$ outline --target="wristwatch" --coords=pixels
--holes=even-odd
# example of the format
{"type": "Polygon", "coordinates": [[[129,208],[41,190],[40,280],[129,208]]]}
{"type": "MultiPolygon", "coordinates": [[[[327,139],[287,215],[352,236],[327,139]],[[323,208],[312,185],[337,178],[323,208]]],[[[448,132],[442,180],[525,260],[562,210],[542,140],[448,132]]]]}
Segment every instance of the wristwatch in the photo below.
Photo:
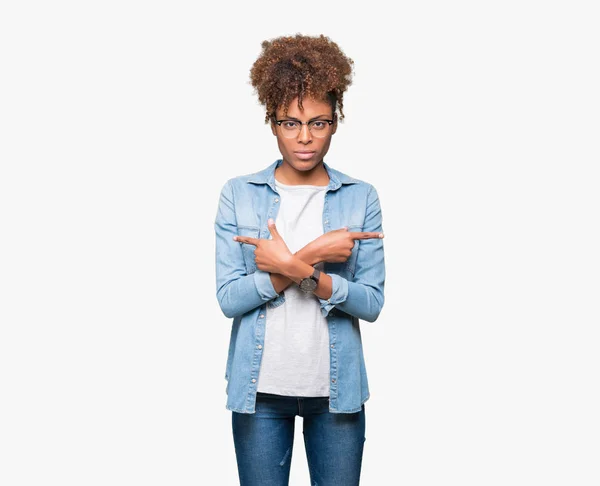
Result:
{"type": "Polygon", "coordinates": [[[299,284],[300,289],[307,293],[314,291],[317,287],[321,271],[316,268],[315,267],[311,276],[302,279],[299,284]]]}

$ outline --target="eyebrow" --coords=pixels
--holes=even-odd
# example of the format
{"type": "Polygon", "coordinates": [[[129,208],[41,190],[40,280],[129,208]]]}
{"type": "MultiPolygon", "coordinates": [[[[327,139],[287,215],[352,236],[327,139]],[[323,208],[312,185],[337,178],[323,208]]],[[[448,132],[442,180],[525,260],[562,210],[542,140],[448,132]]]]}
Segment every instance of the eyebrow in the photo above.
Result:
{"type": "MultiPolygon", "coordinates": [[[[326,114],[322,114],[310,119],[309,122],[317,119],[321,117],[325,117],[330,116],[326,114]]],[[[289,119],[291,120],[302,121],[297,118],[289,116],[288,116],[283,119],[289,119]]]]}

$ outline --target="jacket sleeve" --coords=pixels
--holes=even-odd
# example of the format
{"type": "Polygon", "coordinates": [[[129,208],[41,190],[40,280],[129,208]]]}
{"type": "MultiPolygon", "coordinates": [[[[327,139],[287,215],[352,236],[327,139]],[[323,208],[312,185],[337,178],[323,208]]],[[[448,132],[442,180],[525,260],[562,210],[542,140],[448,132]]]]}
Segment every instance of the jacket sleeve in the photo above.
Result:
{"type": "Polygon", "coordinates": [[[273,287],[270,277],[270,273],[257,269],[253,274],[247,275],[241,243],[233,240],[233,236],[238,234],[233,193],[231,180],[228,180],[221,190],[215,222],[216,248],[215,257],[216,279],[216,294],[221,309],[225,316],[231,318],[239,316],[271,300],[279,295],[273,287]]]}
{"type": "MultiPolygon", "coordinates": [[[[383,239],[379,238],[361,239],[358,250],[354,276],[351,281],[337,274],[329,274],[332,279],[332,296],[328,299],[319,299],[323,316],[327,316],[331,309],[336,307],[342,311],[369,322],[374,322],[378,317],[384,305],[384,295],[385,267],[383,239]]],[[[367,197],[367,206],[364,224],[362,232],[383,232],[381,207],[376,189],[372,185],[367,197]]]]}

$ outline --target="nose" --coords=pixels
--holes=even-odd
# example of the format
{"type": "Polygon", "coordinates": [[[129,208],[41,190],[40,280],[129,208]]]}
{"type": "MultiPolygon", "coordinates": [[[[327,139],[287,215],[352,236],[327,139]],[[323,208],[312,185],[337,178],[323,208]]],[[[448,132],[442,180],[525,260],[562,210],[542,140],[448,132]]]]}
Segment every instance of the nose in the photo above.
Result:
{"type": "Polygon", "coordinates": [[[308,127],[308,125],[304,124],[303,124],[300,129],[299,135],[298,136],[298,140],[302,142],[306,142],[311,140],[312,139],[312,135],[308,127]]]}

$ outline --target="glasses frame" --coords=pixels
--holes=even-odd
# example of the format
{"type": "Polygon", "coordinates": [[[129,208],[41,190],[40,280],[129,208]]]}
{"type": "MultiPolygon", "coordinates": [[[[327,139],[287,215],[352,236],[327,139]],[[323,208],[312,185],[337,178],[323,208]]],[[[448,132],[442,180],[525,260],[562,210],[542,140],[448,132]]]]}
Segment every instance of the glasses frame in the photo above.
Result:
{"type": "MultiPolygon", "coordinates": [[[[319,122],[327,122],[330,127],[335,121],[334,119],[316,119],[310,120],[306,122],[303,122],[299,120],[287,119],[278,120],[274,117],[271,119],[281,128],[281,123],[286,122],[292,122],[300,124],[300,128],[297,132],[296,136],[302,132],[303,125],[307,125],[309,132],[312,135],[318,138],[323,138],[328,135],[321,137],[314,135],[311,129],[310,123],[319,122]]],[[[295,138],[293,137],[284,137],[287,138],[295,138]]],[[[335,114],[334,117],[335,119],[335,114]]]]}

